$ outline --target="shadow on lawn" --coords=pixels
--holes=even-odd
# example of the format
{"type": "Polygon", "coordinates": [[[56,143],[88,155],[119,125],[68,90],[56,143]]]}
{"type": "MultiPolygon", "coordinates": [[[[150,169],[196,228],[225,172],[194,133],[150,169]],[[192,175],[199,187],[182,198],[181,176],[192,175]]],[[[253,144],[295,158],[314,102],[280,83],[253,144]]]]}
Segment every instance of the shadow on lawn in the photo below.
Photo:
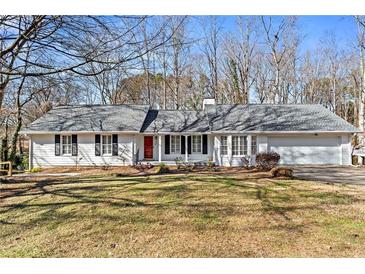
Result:
{"type": "MultiPolygon", "coordinates": [[[[293,213],[301,214],[300,210],[321,210],[321,205],[342,204],[349,204],[357,199],[353,196],[332,192],[322,191],[318,193],[314,191],[296,187],[291,181],[273,181],[268,179],[264,181],[232,177],[215,175],[209,176],[199,176],[195,174],[186,176],[132,177],[109,177],[77,178],[67,179],[63,178],[42,180],[31,185],[15,188],[10,181],[1,189],[3,193],[1,200],[18,197],[31,198],[25,201],[17,202],[9,202],[0,206],[0,213],[10,217],[12,211],[21,209],[34,208],[48,209],[37,218],[29,221],[29,225],[40,222],[55,221],[55,217],[59,219],[56,223],[62,222],[67,218],[91,218],[81,212],[61,213],[57,210],[72,205],[78,205],[107,206],[113,209],[131,208],[149,208],[163,210],[173,210],[179,208],[186,214],[200,214],[205,219],[210,220],[211,216],[225,216],[242,214],[242,210],[237,209],[238,205],[233,202],[222,206],[216,199],[208,202],[203,198],[194,195],[197,190],[196,182],[209,185],[206,190],[209,190],[212,196],[216,193],[223,190],[240,196],[240,199],[248,199],[257,201],[261,208],[249,207],[242,209],[246,211],[254,211],[261,210],[270,214],[274,218],[280,218],[285,221],[287,229],[295,229],[299,225],[292,222],[293,213]],[[35,203],[34,200],[47,196],[51,197],[47,202],[35,203]],[[295,204],[298,197],[310,201],[306,204],[295,204]],[[137,198],[116,197],[124,193],[137,198]],[[147,202],[144,196],[148,197],[152,202],[147,202]],[[60,197],[65,201],[56,201],[60,197]],[[181,183],[176,185],[170,183],[181,183]]],[[[133,214],[129,219],[120,215],[115,217],[105,214],[97,218],[119,220],[123,218],[130,222],[155,222],[149,218],[133,214]]],[[[9,220],[2,219],[0,224],[11,225],[15,223],[9,220]]],[[[201,184],[199,190],[205,187],[201,184]]]]}

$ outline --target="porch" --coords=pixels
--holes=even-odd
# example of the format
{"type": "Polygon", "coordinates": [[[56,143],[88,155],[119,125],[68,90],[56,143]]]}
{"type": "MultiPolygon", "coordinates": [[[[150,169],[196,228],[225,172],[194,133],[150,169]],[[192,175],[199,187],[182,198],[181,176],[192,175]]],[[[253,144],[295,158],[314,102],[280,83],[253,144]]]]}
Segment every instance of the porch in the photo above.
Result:
{"type": "MultiPolygon", "coordinates": [[[[138,163],[143,164],[150,164],[154,166],[156,166],[162,163],[163,163],[169,166],[176,166],[178,162],[169,160],[165,161],[161,161],[152,160],[150,161],[146,160],[143,160],[138,162],[138,163]]],[[[187,163],[198,166],[206,166],[208,162],[208,161],[195,160],[191,160],[187,163]]]]}
{"type": "Polygon", "coordinates": [[[173,134],[163,134],[145,135],[139,136],[139,141],[137,145],[139,152],[135,163],[149,163],[156,165],[162,162],[168,165],[176,165],[176,159],[181,162],[190,163],[196,165],[206,165],[209,161],[213,162],[217,165],[226,166],[237,166],[242,165],[242,159],[246,157],[253,165],[254,159],[258,150],[257,145],[257,140],[256,136],[247,134],[223,135],[194,133],[194,134],[173,134]]]}

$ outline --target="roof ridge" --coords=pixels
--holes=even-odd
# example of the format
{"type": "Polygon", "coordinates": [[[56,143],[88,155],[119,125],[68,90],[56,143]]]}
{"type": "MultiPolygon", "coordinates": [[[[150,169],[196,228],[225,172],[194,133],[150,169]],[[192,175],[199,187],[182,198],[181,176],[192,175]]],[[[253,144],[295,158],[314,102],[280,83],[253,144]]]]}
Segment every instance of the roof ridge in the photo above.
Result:
{"type": "Polygon", "coordinates": [[[53,108],[59,108],[76,107],[106,107],[123,106],[150,106],[147,104],[71,104],[67,105],[63,105],[53,106],[53,108]]]}

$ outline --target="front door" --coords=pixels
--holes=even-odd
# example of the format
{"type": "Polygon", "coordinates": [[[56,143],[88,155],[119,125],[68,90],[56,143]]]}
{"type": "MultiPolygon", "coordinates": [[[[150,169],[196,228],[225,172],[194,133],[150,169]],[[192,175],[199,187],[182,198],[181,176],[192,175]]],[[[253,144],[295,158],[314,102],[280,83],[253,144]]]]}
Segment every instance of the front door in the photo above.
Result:
{"type": "Polygon", "coordinates": [[[144,158],[147,159],[153,159],[153,136],[144,136],[144,158]]]}

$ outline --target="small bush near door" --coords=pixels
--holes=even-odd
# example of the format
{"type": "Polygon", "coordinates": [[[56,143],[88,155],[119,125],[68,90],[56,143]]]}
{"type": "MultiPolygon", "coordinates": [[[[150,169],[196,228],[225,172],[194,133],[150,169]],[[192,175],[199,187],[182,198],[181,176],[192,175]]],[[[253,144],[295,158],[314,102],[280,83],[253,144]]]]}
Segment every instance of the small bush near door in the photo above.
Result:
{"type": "Polygon", "coordinates": [[[157,170],[157,174],[162,174],[169,173],[169,170],[168,165],[167,167],[164,163],[160,163],[157,170]]]}
{"type": "Polygon", "coordinates": [[[256,167],[263,170],[270,170],[279,164],[280,156],[278,153],[274,152],[269,152],[267,153],[260,153],[256,155],[256,167]]]}
{"type": "Polygon", "coordinates": [[[293,170],[291,168],[283,167],[275,167],[269,172],[271,173],[273,177],[285,177],[292,178],[293,176],[293,170]]]}

